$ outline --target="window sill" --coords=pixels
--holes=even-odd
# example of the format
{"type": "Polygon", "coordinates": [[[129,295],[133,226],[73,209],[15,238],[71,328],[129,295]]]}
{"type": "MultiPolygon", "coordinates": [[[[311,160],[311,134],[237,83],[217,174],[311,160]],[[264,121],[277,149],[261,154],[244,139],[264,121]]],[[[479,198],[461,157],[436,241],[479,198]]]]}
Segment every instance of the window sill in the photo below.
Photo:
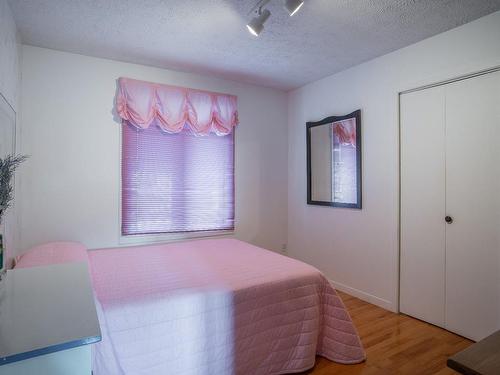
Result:
{"type": "Polygon", "coordinates": [[[139,235],[129,235],[125,236],[121,235],[119,242],[122,245],[144,245],[160,243],[171,242],[175,242],[192,239],[198,239],[218,237],[225,237],[234,235],[234,230],[219,230],[215,231],[194,232],[174,233],[159,234],[139,235]]]}

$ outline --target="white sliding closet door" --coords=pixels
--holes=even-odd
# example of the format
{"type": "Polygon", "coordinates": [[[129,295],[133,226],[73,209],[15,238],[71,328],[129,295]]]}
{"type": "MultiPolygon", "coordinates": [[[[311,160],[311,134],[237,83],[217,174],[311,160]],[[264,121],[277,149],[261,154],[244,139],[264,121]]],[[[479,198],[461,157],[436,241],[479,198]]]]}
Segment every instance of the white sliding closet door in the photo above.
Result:
{"type": "Polygon", "coordinates": [[[400,308],[402,312],[439,326],[444,327],[445,277],[445,221],[445,114],[444,87],[438,87],[410,93],[401,96],[401,239],[400,308]]]}
{"type": "Polygon", "coordinates": [[[401,95],[401,243],[400,310],[404,313],[440,326],[474,340],[480,340],[500,328],[500,71],[401,95]]]}
{"type": "Polygon", "coordinates": [[[447,214],[453,218],[453,223],[446,226],[446,328],[459,334],[477,340],[481,339],[500,328],[500,243],[499,239],[500,231],[500,71],[446,85],[446,198],[447,214]]]}

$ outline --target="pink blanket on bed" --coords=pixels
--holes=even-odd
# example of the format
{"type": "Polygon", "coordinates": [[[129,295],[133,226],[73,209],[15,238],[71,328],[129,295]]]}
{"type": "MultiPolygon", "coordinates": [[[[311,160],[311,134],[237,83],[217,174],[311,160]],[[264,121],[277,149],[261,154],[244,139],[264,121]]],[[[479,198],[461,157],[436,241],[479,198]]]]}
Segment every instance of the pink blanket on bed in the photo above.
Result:
{"type": "Polygon", "coordinates": [[[299,261],[232,239],[215,239],[152,246],[96,250],[88,252],[97,299],[103,340],[94,346],[93,363],[95,375],[142,374],[215,374],[282,374],[303,371],[312,367],[317,354],[341,363],[357,363],[365,360],[365,354],[354,326],[341,300],[325,278],[318,270],[299,261]]]}

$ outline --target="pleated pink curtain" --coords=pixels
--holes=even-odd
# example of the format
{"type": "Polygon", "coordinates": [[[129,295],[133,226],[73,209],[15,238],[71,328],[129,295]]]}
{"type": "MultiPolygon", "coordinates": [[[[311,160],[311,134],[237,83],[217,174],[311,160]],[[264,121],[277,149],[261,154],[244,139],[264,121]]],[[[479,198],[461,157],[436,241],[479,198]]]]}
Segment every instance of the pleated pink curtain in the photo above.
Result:
{"type": "Polygon", "coordinates": [[[225,135],[230,134],[232,130],[238,123],[237,96],[204,91],[146,82],[122,77],[119,81],[119,86],[116,104],[117,112],[122,119],[139,128],[146,129],[154,122],[162,129],[169,133],[180,133],[186,123],[195,135],[205,135],[212,133],[219,135],[225,135]]]}

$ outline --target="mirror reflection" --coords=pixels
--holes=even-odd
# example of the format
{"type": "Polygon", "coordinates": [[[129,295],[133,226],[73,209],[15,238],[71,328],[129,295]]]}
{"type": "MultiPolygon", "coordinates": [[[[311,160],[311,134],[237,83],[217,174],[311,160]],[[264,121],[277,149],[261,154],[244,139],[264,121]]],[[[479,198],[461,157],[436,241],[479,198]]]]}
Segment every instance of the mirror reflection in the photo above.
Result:
{"type": "Polygon", "coordinates": [[[318,122],[311,122],[307,124],[308,136],[308,204],[328,205],[336,207],[361,208],[361,163],[360,132],[360,110],[346,116],[333,116],[318,122]]]}

